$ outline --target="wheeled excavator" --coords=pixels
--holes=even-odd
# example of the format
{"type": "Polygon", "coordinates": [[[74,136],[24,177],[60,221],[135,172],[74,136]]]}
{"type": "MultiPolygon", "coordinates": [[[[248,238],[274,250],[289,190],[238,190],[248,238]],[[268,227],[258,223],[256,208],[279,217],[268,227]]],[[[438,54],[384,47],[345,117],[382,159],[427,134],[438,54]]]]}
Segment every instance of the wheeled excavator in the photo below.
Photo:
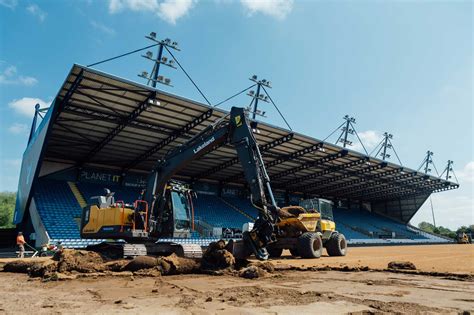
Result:
{"type": "Polygon", "coordinates": [[[175,242],[156,242],[161,238],[184,238],[189,237],[193,221],[192,191],[184,184],[171,179],[174,175],[194,160],[223,145],[229,143],[235,148],[250,191],[250,200],[259,213],[252,229],[243,233],[243,239],[239,241],[230,241],[226,246],[236,257],[244,258],[253,254],[259,259],[263,260],[281,255],[283,249],[289,249],[293,255],[305,258],[320,258],[324,246],[330,255],[346,255],[346,242],[344,236],[336,231],[334,222],[322,219],[321,214],[313,209],[297,206],[279,208],[274,198],[270,183],[258,145],[251,128],[247,111],[243,108],[233,107],[230,112],[230,118],[224,117],[208,127],[185,143],[177,147],[157,163],[149,175],[146,188],[141,199],[136,201],[133,206],[114,200],[113,192],[107,191],[106,196],[97,197],[84,209],[81,224],[81,237],[88,239],[111,239],[116,241],[95,245],[92,250],[114,253],[118,256],[159,255],[174,253],[187,257],[199,257],[202,253],[200,246],[175,242]]]}

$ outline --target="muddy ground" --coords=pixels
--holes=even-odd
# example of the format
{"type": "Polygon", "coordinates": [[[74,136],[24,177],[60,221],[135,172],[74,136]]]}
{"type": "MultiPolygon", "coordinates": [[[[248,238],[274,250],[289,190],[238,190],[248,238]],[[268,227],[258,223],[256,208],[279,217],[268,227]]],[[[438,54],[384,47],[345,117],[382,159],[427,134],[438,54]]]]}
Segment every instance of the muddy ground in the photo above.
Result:
{"type": "Polygon", "coordinates": [[[219,276],[197,274],[158,276],[145,276],[125,274],[121,276],[95,276],[62,281],[44,281],[39,278],[31,278],[24,274],[0,273],[0,313],[14,314],[21,313],[60,314],[77,313],[100,314],[120,313],[163,314],[303,314],[326,313],[336,314],[359,313],[367,311],[375,313],[460,313],[464,311],[474,312],[474,245],[436,245],[424,246],[351,248],[348,256],[339,258],[323,257],[318,260],[295,260],[288,257],[272,261],[275,266],[286,267],[295,267],[300,270],[278,270],[263,277],[251,280],[227,274],[219,276]],[[386,268],[388,263],[394,260],[408,260],[414,263],[420,273],[436,272],[440,274],[427,275],[374,271],[386,268]],[[369,271],[348,272],[320,270],[327,265],[340,269],[347,265],[349,270],[367,266],[369,271]],[[313,270],[301,271],[308,268],[313,270]]]}

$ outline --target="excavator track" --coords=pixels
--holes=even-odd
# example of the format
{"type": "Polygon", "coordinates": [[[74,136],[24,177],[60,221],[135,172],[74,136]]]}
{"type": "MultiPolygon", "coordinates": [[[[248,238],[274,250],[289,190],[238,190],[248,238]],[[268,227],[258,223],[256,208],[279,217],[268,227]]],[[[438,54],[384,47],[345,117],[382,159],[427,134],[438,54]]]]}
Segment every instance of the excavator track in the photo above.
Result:
{"type": "Polygon", "coordinates": [[[113,259],[128,258],[133,258],[139,256],[144,256],[148,255],[153,256],[167,256],[173,254],[173,253],[180,257],[191,258],[201,258],[203,253],[200,245],[194,244],[185,244],[177,242],[162,242],[152,243],[154,242],[139,244],[128,243],[120,242],[104,242],[99,244],[87,247],[87,250],[94,251],[113,259]]]}

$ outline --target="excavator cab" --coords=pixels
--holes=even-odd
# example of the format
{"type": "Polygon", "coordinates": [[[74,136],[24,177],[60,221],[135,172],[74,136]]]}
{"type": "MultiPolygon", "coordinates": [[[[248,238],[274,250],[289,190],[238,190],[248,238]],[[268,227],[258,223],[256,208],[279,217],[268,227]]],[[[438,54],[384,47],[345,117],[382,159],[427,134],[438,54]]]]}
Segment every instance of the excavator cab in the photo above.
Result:
{"type": "Polygon", "coordinates": [[[192,191],[180,183],[172,181],[168,184],[165,192],[164,205],[160,205],[161,209],[158,211],[158,215],[156,219],[151,219],[152,232],[156,231],[156,234],[162,237],[189,238],[191,235],[191,230],[193,226],[194,216],[194,210],[192,200],[192,191]]]}

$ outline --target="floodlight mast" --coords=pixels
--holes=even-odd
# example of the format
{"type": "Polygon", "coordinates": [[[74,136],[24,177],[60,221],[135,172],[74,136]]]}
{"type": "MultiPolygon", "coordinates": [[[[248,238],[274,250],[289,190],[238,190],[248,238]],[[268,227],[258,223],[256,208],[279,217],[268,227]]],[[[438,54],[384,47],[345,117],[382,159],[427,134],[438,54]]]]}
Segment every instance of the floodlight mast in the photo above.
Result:
{"type": "Polygon", "coordinates": [[[173,58],[168,58],[163,56],[163,52],[166,47],[166,49],[170,48],[179,51],[181,50],[178,47],[178,43],[168,38],[161,40],[156,40],[156,32],[151,32],[146,38],[158,44],[157,58],[155,59],[153,58],[153,54],[150,50],[144,55],[141,56],[145,58],[154,62],[154,67],[149,77],[147,72],[143,71],[139,76],[148,80],[147,84],[151,84],[153,88],[156,88],[157,82],[165,85],[171,86],[171,80],[159,75],[159,72],[161,64],[176,69],[173,58]]]}
{"type": "Polygon", "coordinates": [[[393,138],[393,135],[386,132],[384,134],[384,141],[383,148],[382,159],[385,160],[388,158],[390,158],[390,154],[387,154],[387,148],[390,148],[391,146],[391,144],[389,144],[389,139],[393,138]]]}
{"type": "Polygon", "coordinates": [[[348,115],[345,115],[343,118],[345,121],[346,119],[345,126],[341,128],[342,132],[337,141],[335,142],[342,142],[344,148],[348,145],[352,145],[352,142],[348,140],[348,134],[352,134],[354,133],[354,129],[351,123],[355,123],[355,118],[348,115]],[[343,138],[343,139],[340,138],[344,137],[343,138]]]}
{"type": "Polygon", "coordinates": [[[255,120],[255,118],[258,112],[258,101],[260,100],[268,103],[268,96],[264,97],[264,95],[260,93],[261,91],[262,86],[265,87],[271,88],[271,82],[265,79],[259,80],[258,79],[257,75],[254,75],[248,79],[256,83],[257,87],[256,92],[252,91],[247,94],[252,97],[252,101],[250,105],[251,106],[253,102],[253,108],[252,119],[255,120]]]}
{"type": "Polygon", "coordinates": [[[447,171],[446,174],[446,180],[449,180],[451,177],[449,173],[449,172],[453,170],[452,167],[453,162],[452,160],[448,160],[448,164],[446,170],[447,171]]]}
{"type": "Polygon", "coordinates": [[[425,174],[427,174],[432,171],[431,170],[428,165],[433,163],[432,158],[432,157],[434,153],[433,152],[428,150],[425,159],[425,166],[424,170],[425,174]]]}
{"type": "Polygon", "coordinates": [[[450,181],[451,177],[452,177],[450,173],[451,171],[454,175],[453,166],[453,162],[452,160],[448,160],[447,163],[447,165],[440,177],[446,172],[445,179],[448,181],[450,181]]]}

